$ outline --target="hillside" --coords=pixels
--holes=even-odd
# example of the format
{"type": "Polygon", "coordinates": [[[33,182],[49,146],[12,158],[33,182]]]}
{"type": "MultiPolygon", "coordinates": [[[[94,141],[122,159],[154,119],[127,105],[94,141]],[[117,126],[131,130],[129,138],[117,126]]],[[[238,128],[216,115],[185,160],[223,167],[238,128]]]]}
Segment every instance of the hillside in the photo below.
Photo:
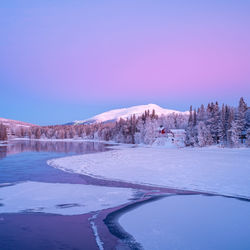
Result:
{"type": "Polygon", "coordinates": [[[36,126],[33,124],[32,124],[20,121],[14,120],[3,118],[0,117],[0,124],[1,122],[4,126],[9,127],[19,127],[28,128],[32,126],[36,126]]]}
{"type": "Polygon", "coordinates": [[[70,124],[84,124],[101,123],[115,121],[119,120],[121,118],[125,119],[130,117],[130,116],[134,115],[137,117],[141,115],[148,109],[151,113],[154,109],[157,115],[168,115],[172,113],[181,114],[188,114],[188,111],[184,112],[168,109],[163,108],[155,104],[149,104],[147,105],[143,105],[133,106],[128,108],[116,109],[105,112],[85,120],[77,120],[73,122],[69,123],[70,124]]]}

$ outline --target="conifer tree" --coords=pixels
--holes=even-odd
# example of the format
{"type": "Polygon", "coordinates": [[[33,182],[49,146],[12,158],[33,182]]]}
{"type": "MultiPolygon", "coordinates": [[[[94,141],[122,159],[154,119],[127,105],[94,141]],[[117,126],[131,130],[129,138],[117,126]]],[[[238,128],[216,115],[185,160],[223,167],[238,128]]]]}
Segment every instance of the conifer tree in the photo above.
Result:
{"type": "Polygon", "coordinates": [[[194,109],[193,114],[193,122],[191,132],[191,137],[190,139],[191,145],[195,146],[198,142],[197,134],[198,136],[197,127],[197,116],[196,109],[194,109]]]}
{"type": "Polygon", "coordinates": [[[222,108],[220,113],[219,128],[218,126],[219,132],[218,130],[218,135],[220,139],[219,139],[221,144],[226,144],[226,113],[224,104],[223,103],[222,108]]]}
{"type": "Polygon", "coordinates": [[[147,144],[151,145],[155,140],[157,131],[157,124],[156,120],[152,119],[149,116],[146,120],[145,127],[145,132],[144,143],[147,144]]]}
{"type": "Polygon", "coordinates": [[[199,109],[198,108],[197,117],[197,121],[205,121],[206,117],[206,113],[203,103],[199,109]]]}
{"type": "Polygon", "coordinates": [[[210,130],[214,143],[219,143],[219,137],[220,119],[220,112],[218,103],[217,101],[214,105],[212,102],[211,111],[211,115],[209,123],[210,123],[210,130]]]}
{"type": "Polygon", "coordinates": [[[198,145],[201,147],[208,146],[206,145],[211,145],[213,142],[211,135],[209,130],[203,121],[200,121],[197,126],[197,135],[198,145]]]}
{"type": "Polygon", "coordinates": [[[229,142],[231,146],[235,147],[239,146],[239,141],[240,129],[239,124],[237,120],[233,120],[231,124],[231,126],[229,130],[230,139],[229,142]]]}
{"type": "Polygon", "coordinates": [[[234,120],[234,112],[233,108],[228,107],[228,112],[227,127],[227,144],[232,146],[231,134],[231,130],[230,130],[232,126],[232,124],[234,120]]]}
{"type": "Polygon", "coordinates": [[[192,144],[193,142],[192,138],[193,124],[193,116],[192,105],[190,106],[189,115],[188,124],[186,129],[186,133],[185,144],[188,146],[193,146],[192,144]]]}
{"type": "Polygon", "coordinates": [[[238,125],[240,132],[241,133],[247,130],[246,126],[247,125],[246,118],[246,112],[248,108],[247,105],[244,100],[243,97],[241,97],[239,103],[238,109],[237,118],[238,125]]]}

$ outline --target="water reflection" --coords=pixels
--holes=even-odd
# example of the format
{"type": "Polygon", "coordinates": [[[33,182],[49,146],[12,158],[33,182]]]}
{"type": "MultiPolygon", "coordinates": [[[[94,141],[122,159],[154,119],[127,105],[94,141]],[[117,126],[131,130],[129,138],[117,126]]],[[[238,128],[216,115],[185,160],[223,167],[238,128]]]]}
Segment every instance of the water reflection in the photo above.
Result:
{"type": "Polygon", "coordinates": [[[59,183],[85,183],[87,182],[82,176],[75,174],[65,172],[52,167],[47,164],[47,160],[80,154],[92,153],[105,151],[106,149],[104,143],[76,141],[47,141],[22,140],[18,141],[11,141],[5,146],[0,145],[0,183],[14,183],[22,181],[37,181],[59,183]]]}
{"type": "Polygon", "coordinates": [[[0,159],[1,159],[7,156],[7,146],[2,146],[1,144],[0,149],[0,159]]]}
{"type": "Polygon", "coordinates": [[[105,149],[105,145],[102,143],[95,142],[67,141],[38,141],[30,140],[24,141],[11,141],[9,144],[0,146],[0,159],[7,157],[8,155],[21,153],[24,152],[46,152],[69,153],[73,153],[77,154],[97,152],[103,151],[108,149],[105,149]]]}

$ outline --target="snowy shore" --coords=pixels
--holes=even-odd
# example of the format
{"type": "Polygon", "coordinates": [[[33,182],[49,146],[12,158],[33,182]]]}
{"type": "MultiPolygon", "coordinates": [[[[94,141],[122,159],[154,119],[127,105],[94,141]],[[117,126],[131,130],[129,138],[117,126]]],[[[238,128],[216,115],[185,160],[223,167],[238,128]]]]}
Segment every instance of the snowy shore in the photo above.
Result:
{"type": "Polygon", "coordinates": [[[97,178],[115,180],[146,185],[196,191],[245,198],[250,198],[250,148],[233,148],[235,149],[214,147],[206,148],[170,148],[172,149],[145,147],[126,148],[119,147],[119,149],[110,151],[62,158],[49,160],[47,163],[51,166],[62,170],[91,176],[97,178]]]}

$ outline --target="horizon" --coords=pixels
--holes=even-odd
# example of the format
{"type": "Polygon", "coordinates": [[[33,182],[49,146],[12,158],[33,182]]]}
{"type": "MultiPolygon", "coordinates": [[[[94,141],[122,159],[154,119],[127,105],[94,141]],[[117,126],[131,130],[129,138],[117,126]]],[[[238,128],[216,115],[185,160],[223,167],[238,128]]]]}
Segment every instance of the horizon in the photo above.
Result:
{"type": "MultiPolygon", "coordinates": [[[[85,118],[83,119],[78,119],[70,120],[72,121],[67,120],[63,123],[54,123],[42,124],[34,123],[27,121],[23,120],[19,120],[11,118],[5,117],[0,117],[1,118],[7,119],[20,121],[29,123],[35,125],[43,126],[58,125],[64,125],[71,122],[77,121],[81,121],[90,119],[94,117],[103,113],[104,113],[115,110],[124,109],[133,107],[138,106],[142,106],[153,105],[151,104],[156,105],[164,109],[168,109],[170,110],[184,112],[188,112],[190,107],[191,106],[192,106],[192,108],[197,110],[202,104],[206,107],[208,104],[209,103],[214,103],[218,101],[211,101],[207,103],[202,103],[197,106],[191,105],[189,105],[188,109],[184,110],[170,109],[166,107],[159,105],[156,103],[152,103],[135,105],[131,106],[114,108],[112,109],[106,110],[85,118]]],[[[227,103],[220,103],[218,102],[220,106],[223,104],[228,105],[234,107],[238,106],[236,105],[231,105],[227,103]]],[[[243,98],[247,104],[248,104],[245,98],[243,96],[243,98]]],[[[250,107],[249,104],[248,107],[250,107]]]]}
{"type": "Polygon", "coordinates": [[[21,1],[2,2],[0,10],[0,27],[2,35],[0,42],[0,85],[1,94],[0,102],[1,110],[0,117],[42,125],[62,124],[75,120],[83,120],[109,110],[153,103],[164,108],[185,111],[191,106],[195,107],[215,101],[237,107],[241,95],[248,104],[250,100],[250,15],[250,1],[211,1],[205,4],[195,0],[178,2],[168,1],[136,1],[95,3],[91,1],[69,3],[57,0],[52,2],[47,0],[40,3],[29,0],[21,1]]]}

